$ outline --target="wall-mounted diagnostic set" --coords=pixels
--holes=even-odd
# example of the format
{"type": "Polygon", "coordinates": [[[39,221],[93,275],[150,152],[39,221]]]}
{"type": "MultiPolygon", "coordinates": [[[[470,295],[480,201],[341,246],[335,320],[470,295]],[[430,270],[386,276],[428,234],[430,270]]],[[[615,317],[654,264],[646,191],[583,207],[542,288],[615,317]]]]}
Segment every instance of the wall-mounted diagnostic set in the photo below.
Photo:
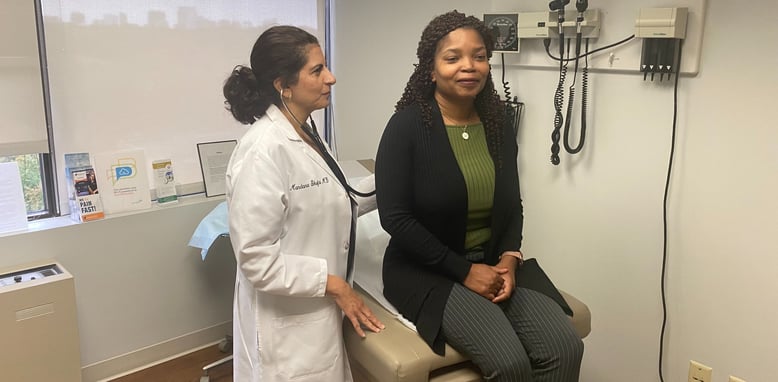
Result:
{"type": "MultiPolygon", "coordinates": [[[[639,63],[632,71],[642,73],[644,80],[664,82],[680,72],[679,58],[682,40],[686,37],[687,19],[690,11],[687,7],[667,8],[642,8],[638,10],[634,23],[635,33],[615,43],[595,48],[592,42],[598,38],[604,25],[600,9],[589,8],[589,0],[551,0],[546,11],[484,14],[484,22],[494,35],[496,43],[494,53],[518,53],[521,40],[541,40],[546,59],[552,59],[559,73],[553,99],[554,115],[550,162],[556,166],[562,161],[559,156],[562,145],[568,154],[577,154],[583,149],[587,130],[588,79],[590,70],[590,58],[594,54],[628,42],[636,37],[643,39],[639,63]],[[579,120],[577,139],[571,139],[572,123],[579,120]]],[[[503,82],[506,92],[506,101],[519,103],[515,96],[511,99],[507,84],[504,79],[505,65],[502,55],[503,82]]],[[[526,62],[523,51],[515,62],[526,62]]],[[[614,56],[610,55],[610,64],[613,64],[614,56]]],[[[530,67],[540,65],[524,65],[530,67]]]]}

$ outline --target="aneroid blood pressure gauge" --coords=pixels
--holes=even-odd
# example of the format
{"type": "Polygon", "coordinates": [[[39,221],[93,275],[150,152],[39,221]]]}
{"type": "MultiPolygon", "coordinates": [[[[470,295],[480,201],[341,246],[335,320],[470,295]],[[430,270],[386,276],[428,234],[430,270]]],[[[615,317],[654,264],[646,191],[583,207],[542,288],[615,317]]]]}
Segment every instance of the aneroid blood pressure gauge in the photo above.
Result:
{"type": "Polygon", "coordinates": [[[506,13],[504,14],[484,14],[484,22],[494,37],[495,41],[494,52],[502,52],[519,53],[519,40],[517,36],[518,22],[518,13],[511,14],[506,13]]]}

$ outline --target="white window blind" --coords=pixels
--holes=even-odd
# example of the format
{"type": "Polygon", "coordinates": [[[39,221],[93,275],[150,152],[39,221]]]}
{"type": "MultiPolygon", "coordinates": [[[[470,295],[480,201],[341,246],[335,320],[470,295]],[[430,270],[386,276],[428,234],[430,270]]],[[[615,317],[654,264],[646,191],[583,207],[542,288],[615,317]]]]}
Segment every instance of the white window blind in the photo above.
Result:
{"type": "Polygon", "coordinates": [[[43,96],[38,48],[35,9],[33,0],[2,0],[0,7],[0,156],[8,156],[48,152],[48,141],[43,101],[43,96]]]}
{"type": "Polygon", "coordinates": [[[249,65],[249,55],[256,38],[268,27],[280,24],[296,25],[316,35],[324,47],[324,0],[153,0],[137,1],[115,0],[42,0],[52,103],[52,119],[57,160],[61,164],[64,153],[87,152],[94,154],[143,149],[150,169],[152,160],[172,159],[177,181],[183,184],[202,182],[197,143],[239,138],[246,130],[224,108],[222,90],[223,83],[236,64],[249,65]]]}

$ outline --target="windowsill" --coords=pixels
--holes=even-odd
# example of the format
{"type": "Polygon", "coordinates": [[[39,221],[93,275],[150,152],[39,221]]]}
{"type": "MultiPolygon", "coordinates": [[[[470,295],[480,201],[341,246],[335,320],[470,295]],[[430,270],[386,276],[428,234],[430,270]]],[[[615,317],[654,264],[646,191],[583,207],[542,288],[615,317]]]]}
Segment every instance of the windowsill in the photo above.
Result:
{"type": "Polygon", "coordinates": [[[4,237],[54,229],[75,225],[86,224],[140,214],[153,212],[165,209],[171,209],[218,200],[224,200],[225,196],[206,197],[204,193],[179,197],[178,202],[164,205],[160,205],[153,201],[150,208],[113,214],[106,214],[104,218],[89,222],[78,222],[74,220],[68,215],[37,220],[28,222],[28,225],[26,229],[9,232],[0,233],[0,238],[4,237]]]}
{"type": "MultiPolygon", "coordinates": [[[[54,229],[76,225],[94,223],[101,221],[119,218],[139,214],[148,213],[164,209],[177,208],[185,206],[217,200],[225,200],[225,196],[206,197],[204,192],[202,183],[194,183],[176,187],[178,192],[187,196],[179,196],[177,203],[166,205],[158,205],[153,199],[150,208],[113,214],[106,214],[104,218],[89,222],[78,222],[74,220],[68,215],[36,220],[28,222],[27,229],[0,233],[0,238],[17,235],[54,229]]],[[[339,161],[344,172],[350,183],[356,184],[365,177],[373,173],[374,166],[374,162],[371,158],[361,160],[349,160],[339,161]]],[[[152,200],[155,196],[154,190],[152,190],[152,200]]]]}

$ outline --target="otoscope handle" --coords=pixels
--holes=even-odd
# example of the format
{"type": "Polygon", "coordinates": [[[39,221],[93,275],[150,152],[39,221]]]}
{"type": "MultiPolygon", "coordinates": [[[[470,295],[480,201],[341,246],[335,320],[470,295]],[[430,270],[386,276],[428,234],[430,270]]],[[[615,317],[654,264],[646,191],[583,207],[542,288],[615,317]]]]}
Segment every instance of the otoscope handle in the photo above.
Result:
{"type": "Polygon", "coordinates": [[[549,3],[549,7],[551,11],[559,10],[563,10],[566,5],[569,4],[570,0],[553,0],[549,3]]]}

